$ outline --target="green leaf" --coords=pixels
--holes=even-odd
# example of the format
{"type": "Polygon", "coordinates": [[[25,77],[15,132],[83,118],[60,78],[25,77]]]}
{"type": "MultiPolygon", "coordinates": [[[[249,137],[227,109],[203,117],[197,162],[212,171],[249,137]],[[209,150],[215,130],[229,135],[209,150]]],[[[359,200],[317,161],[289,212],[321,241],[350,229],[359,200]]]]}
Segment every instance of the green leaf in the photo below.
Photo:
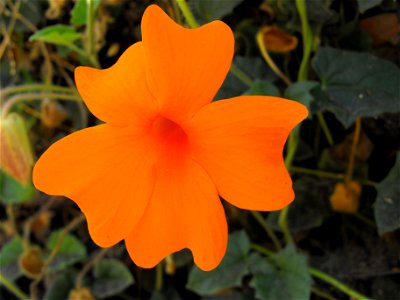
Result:
{"type": "Polygon", "coordinates": [[[253,266],[252,270],[254,275],[251,285],[255,288],[257,298],[262,300],[287,299],[306,300],[310,299],[312,279],[308,271],[307,258],[296,251],[295,247],[290,243],[284,250],[268,258],[257,256],[253,261],[253,266]]]}
{"type": "Polygon", "coordinates": [[[134,283],[134,279],[128,268],[124,264],[119,261],[115,259],[103,259],[98,262],[95,266],[93,272],[95,280],[92,289],[94,295],[99,298],[104,298],[112,296],[124,290],[129,286],[134,283]]]}
{"type": "Polygon", "coordinates": [[[73,42],[77,40],[82,38],[82,35],[79,33],[72,27],[64,25],[53,25],[42,29],[32,35],[29,39],[31,41],[38,41],[36,40],[47,42],[52,44],[68,46],[73,45],[73,42]]]}
{"type": "Polygon", "coordinates": [[[377,185],[377,199],[374,205],[374,212],[379,234],[381,235],[388,232],[393,231],[400,228],[400,152],[397,156],[396,163],[386,178],[382,182],[377,185]]]}
{"type": "Polygon", "coordinates": [[[194,0],[193,2],[195,13],[206,20],[210,21],[211,20],[220,19],[226,15],[232,12],[232,11],[237,5],[244,0],[217,0],[219,1],[211,0],[194,0]]]}
{"type": "Polygon", "coordinates": [[[226,254],[221,263],[215,270],[208,272],[201,271],[198,267],[193,267],[190,273],[187,288],[196,292],[201,295],[213,295],[222,289],[239,286],[241,285],[242,277],[248,274],[248,253],[250,249],[250,241],[244,230],[240,230],[229,235],[228,247],[226,254]]]}
{"type": "MultiPolygon", "coordinates": [[[[68,266],[85,259],[87,254],[85,246],[74,236],[70,234],[66,234],[63,239],[61,243],[60,247],[53,261],[50,265],[50,270],[61,270],[68,266]]],[[[48,241],[47,247],[51,252],[55,247],[62,232],[62,230],[59,230],[52,233],[48,241]]]]}
{"type": "Polygon", "coordinates": [[[70,272],[64,272],[62,273],[61,273],[51,282],[49,287],[47,288],[45,293],[43,297],[43,300],[67,299],[68,299],[70,292],[74,289],[75,285],[75,275],[70,272]]]}
{"type": "Polygon", "coordinates": [[[312,62],[313,67],[321,81],[322,89],[325,93],[324,108],[333,112],[339,120],[343,123],[345,127],[349,127],[355,120],[356,118],[365,116],[374,117],[386,112],[394,113],[400,110],[398,103],[400,80],[400,69],[394,64],[390,62],[376,57],[368,53],[359,53],[351,51],[341,50],[326,47],[319,50],[312,62]]]}
{"type": "MultiPolygon", "coordinates": [[[[87,20],[86,18],[87,14],[87,7],[86,0],[77,0],[71,12],[71,24],[76,26],[85,25],[87,20]]],[[[93,2],[93,7],[94,11],[96,11],[101,1],[102,0],[92,0],[93,2]]]]}
{"type": "Polygon", "coordinates": [[[278,88],[272,83],[268,81],[264,81],[256,80],[244,94],[245,95],[257,95],[276,96],[280,97],[280,92],[278,88]]]}
{"type": "Polygon", "coordinates": [[[315,81],[299,81],[294,83],[287,88],[284,93],[284,98],[294,100],[303,104],[310,110],[311,108],[311,102],[314,101],[314,97],[311,93],[312,90],[319,86],[319,83],[315,81]]]}
{"type": "Polygon", "coordinates": [[[384,1],[382,0],[358,0],[358,4],[359,12],[362,13],[363,13],[369,9],[379,5],[384,1]]]}
{"type": "Polygon", "coordinates": [[[35,196],[36,192],[34,187],[30,181],[26,186],[23,186],[18,182],[12,178],[0,171],[0,194],[1,202],[8,204],[16,204],[25,202],[30,200],[35,196]]]}
{"type": "Polygon", "coordinates": [[[0,266],[1,272],[5,277],[11,281],[14,281],[19,278],[22,274],[21,270],[19,266],[18,260],[23,251],[23,246],[21,240],[16,237],[5,244],[2,248],[0,252],[0,266]]]}

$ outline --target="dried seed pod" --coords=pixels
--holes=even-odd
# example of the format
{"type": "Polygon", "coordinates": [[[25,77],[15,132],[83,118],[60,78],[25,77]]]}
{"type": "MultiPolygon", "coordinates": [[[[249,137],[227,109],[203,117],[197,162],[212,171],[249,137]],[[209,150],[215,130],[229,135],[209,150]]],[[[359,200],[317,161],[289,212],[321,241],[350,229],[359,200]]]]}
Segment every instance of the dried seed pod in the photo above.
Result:
{"type": "Polygon", "coordinates": [[[298,39],[294,36],[290,34],[275,26],[265,26],[260,29],[263,35],[264,46],[266,50],[273,52],[280,53],[286,53],[291,51],[296,48],[298,43],[298,39]]]}
{"type": "Polygon", "coordinates": [[[27,277],[32,278],[36,278],[41,274],[44,263],[43,261],[41,249],[37,246],[29,246],[22,254],[19,258],[19,264],[22,271],[27,277]]]}

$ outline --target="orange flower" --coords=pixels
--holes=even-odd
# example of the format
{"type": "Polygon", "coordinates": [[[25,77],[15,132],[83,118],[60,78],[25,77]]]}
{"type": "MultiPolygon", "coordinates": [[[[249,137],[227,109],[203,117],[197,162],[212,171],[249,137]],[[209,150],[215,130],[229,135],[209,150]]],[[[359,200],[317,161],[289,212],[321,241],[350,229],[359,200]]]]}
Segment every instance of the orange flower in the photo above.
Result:
{"type": "Polygon", "coordinates": [[[274,97],[246,96],[210,103],[227,74],[232,59],[234,46],[233,34],[227,25],[218,20],[196,29],[186,29],[176,24],[158,6],[152,5],[145,11],[142,21],[143,41],[130,46],[112,68],[104,70],[82,67],[76,68],[75,77],[79,92],[94,115],[107,123],[76,132],[52,145],[37,162],[33,175],[34,183],[38,189],[53,195],[66,195],[77,203],[86,216],[91,237],[99,246],[109,247],[124,239],[129,253],[134,262],[141,267],[153,267],[167,255],[185,248],[191,249],[196,264],[203,270],[211,270],[218,265],[225,253],[227,242],[227,222],[219,196],[240,208],[268,211],[282,209],[294,199],[290,177],[283,164],[282,152],[285,141],[291,129],[307,116],[307,109],[299,103],[274,97]]]}

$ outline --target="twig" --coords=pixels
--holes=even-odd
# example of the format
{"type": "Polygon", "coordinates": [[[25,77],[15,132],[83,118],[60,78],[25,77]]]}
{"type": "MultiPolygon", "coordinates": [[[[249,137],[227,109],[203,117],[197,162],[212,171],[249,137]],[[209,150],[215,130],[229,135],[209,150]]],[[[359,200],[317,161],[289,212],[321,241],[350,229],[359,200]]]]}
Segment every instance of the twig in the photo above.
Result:
{"type": "Polygon", "coordinates": [[[0,283],[3,285],[16,296],[20,299],[22,300],[26,300],[30,298],[30,297],[17,287],[14,283],[9,280],[0,272],[0,283]]]}
{"type": "Polygon", "coordinates": [[[80,102],[82,101],[80,97],[78,95],[74,94],[49,93],[25,93],[27,94],[22,94],[11,97],[2,107],[2,111],[1,113],[2,117],[5,117],[9,112],[14,105],[20,102],[25,101],[40,100],[44,98],[56,100],[60,100],[75,101],[80,102]]]}

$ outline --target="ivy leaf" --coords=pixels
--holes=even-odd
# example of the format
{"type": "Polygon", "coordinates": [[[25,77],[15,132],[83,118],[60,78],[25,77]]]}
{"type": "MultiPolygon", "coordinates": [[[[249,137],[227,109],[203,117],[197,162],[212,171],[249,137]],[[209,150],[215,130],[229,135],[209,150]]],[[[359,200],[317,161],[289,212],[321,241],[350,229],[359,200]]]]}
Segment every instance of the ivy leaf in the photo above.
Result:
{"type": "MultiPolygon", "coordinates": [[[[85,25],[87,20],[87,7],[86,0],[77,0],[71,12],[71,24],[77,26],[85,25]]],[[[93,2],[93,10],[96,11],[101,1],[102,0],[92,0],[93,2]]]]}
{"type": "Polygon", "coordinates": [[[17,204],[25,202],[31,200],[35,195],[36,191],[34,187],[30,181],[26,186],[23,186],[15,180],[7,175],[0,171],[0,197],[2,202],[6,204],[17,204]]]}
{"type": "Polygon", "coordinates": [[[326,47],[320,49],[312,61],[312,65],[320,79],[325,98],[322,107],[334,113],[338,120],[342,122],[345,127],[349,127],[354,122],[357,117],[374,117],[386,112],[394,113],[400,111],[398,100],[400,81],[400,69],[394,64],[390,62],[376,57],[368,53],[360,53],[326,47]]]}
{"type": "Polygon", "coordinates": [[[248,274],[248,255],[250,248],[250,241],[245,232],[243,230],[232,233],[229,236],[228,246],[226,254],[221,263],[215,270],[209,272],[205,272],[196,267],[191,270],[187,286],[188,289],[192,290],[201,295],[212,295],[223,289],[242,285],[241,284],[242,277],[248,274]]]}
{"type": "Polygon", "coordinates": [[[21,240],[17,238],[13,238],[13,239],[6,243],[2,248],[0,252],[0,263],[1,271],[2,275],[11,281],[14,281],[19,278],[22,274],[18,261],[19,258],[22,254],[23,250],[23,246],[21,240]]]}
{"type": "Polygon", "coordinates": [[[254,276],[251,285],[255,288],[257,298],[263,300],[286,299],[291,299],[306,300],[310,299],[312,280],[308,271],[307,258],[296,251],[295,247],[291,243],[287,247],[280,252],[268,258],[262,257],[258,255],[254,256],[252,269],[254,276]]]}
{"type": "Polygon", "coordinates": [[[103,259],[98,262],[95,266],[93,272],[95,280],[92,289],[93,294],[100,299],[112,296],[124,290],[129,286],[134,283],[134,279],[128,268],[124,264],[119,261],[115,259],[103,259]]]}
{"type": "Polygon", "coordinates": [[[386,178],[382,182],[377,185],[377,199],[374,205],[374,212],[379,234],[381,235],[388,232],[393,231],[400,228],[400,159],[400,155],[398,155],[396,162],[394,166],[386,178]]]}
{"type": "Polygon", "coordinates": [[[82,35],[76,31],[73,27],[57,24],[59,25],[54,25],[46,27],[35,33],[28,39],[31,41],[43,41],[49,43],[58,45],[71,46],[77,40],[82,38],[82,35]]]}
{"type": "Polygon", "coordinates": [[[315,81],[299,81],[294,83],[287,88],[284,93],[284,98],[295,100],[305,105],[308,108],[309,112],[311,108],[311,102],[314,101],[314,97],[311,93],[311,91],[315,88],[319,86],[319,83],[315,81]]]}
{"type": "Polygon", "coordinates": [[[271,96],[275,96],[279,97],[280,96],[280,92],[278,88],[272,83],[268,81],[255,80],[252,84],[248,90],[243,94],[246,95],[260,95],[271,96]]]}
{"type": "Polygon", "coordinates": [[[192,5],[194,5],[195,13],[204,19],[209,21],[212,20],[220,19],[226,15],[232,12],[232,11],[237,5],[244,0],[217,0],[219,1],[211,0],[194,0],[192,5]]]}
{"type": "MultiPolygon", "coordinates": [[[[85,259],[87,254],[85,246],[74,236],[70,234],[66,234],[63,239],[61,243],[60,247],[54,259],[49,267],[52,270],[62,270],[68,266],[85,259]]],[[[62,230],[59,230],[52,233],[48,241],[47,247],[50,252],[54,249],[62,233],[62,230]]]]}

